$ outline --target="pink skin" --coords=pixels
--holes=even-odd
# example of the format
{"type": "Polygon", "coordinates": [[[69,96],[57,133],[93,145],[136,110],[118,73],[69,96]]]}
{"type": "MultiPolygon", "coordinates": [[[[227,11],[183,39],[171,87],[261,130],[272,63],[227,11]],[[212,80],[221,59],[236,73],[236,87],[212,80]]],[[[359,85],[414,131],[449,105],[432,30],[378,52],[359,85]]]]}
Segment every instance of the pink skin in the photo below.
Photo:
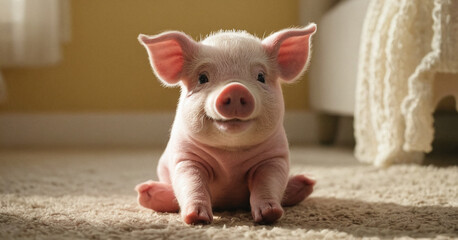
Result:
{"type": "Polygon", "coordinates": [[[201,42],[196,42],[184,34],[177,32],[169,32],[151,37],[140,35],[139,40],[147,49],[154,72],[163,83],[170,86],[180,84],[182,91],[169,142],[159,161],[157,172],[160,181],[147,181],[136,186],[140,205],[161,212],[181,212],[184,223],[191,224],[206,224],[211,222],[213,218],[212,209],[229,209],[250,207],[254,221],[260,223],[273,223],[283,216],[283,206],[292,206],[299,203],[312,193],[315,181],[303,175],[289,176],[289,149],[283,125],[284,104],[280,86],[281,82],[293,82],[304,72],[309,58],[309,44],[311,35],[315,32],[316,26],[312,24],[302,29],[288,29],[275,33],[262,41],[243,32],[222,32],[209,37],[201,42]],[[207,81],[199,81],[204,74],[207,81]]]}

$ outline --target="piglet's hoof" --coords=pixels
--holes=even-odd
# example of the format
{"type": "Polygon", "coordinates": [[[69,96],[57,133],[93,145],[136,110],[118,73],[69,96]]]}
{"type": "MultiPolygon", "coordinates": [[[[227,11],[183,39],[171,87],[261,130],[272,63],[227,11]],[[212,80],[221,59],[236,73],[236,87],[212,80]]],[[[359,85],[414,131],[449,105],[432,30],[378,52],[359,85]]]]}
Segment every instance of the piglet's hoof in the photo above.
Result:
{"type": "Polygon", "coordinates": [[[173,192],[172,186],[166,183],[151,181],[152,180],[139,184],[134,188],[138,193],[138,203],[142,206],[153,210],[159,212],[179,212],[179,206],[177,201],[173,192]]]}
{"type": "Polygon", "coordinates": [[[282,206],[293,206],[299,203],[309,196],[313,191],[314,185],[316,184],[316,180],[310,177],[308,177],[304,175],[298,175],[291,177],[288,182],[284,197],[282,202],[282,206]]]}
{"type": "Polygon", "coordinates": [[[283,210],[280,204],[273,201],[265,201],[267,202],[263,202],[256,206],[252,206],[252,214],[253,218],[256,223],[265,224],[269,224],[273,223],[282,217],[284,211],[283,210]]]}
{"type": "Polygon", "coordinates": [[[212,222],[213,218],[212,212],[210,208],[205,206],[201,204],[196,204],[198,205],[192,205],[187,207],[185,211],[182,214],[183,219],[185,223],[190,224],[196,225],[201,224],[208,224],[212,222]]]}

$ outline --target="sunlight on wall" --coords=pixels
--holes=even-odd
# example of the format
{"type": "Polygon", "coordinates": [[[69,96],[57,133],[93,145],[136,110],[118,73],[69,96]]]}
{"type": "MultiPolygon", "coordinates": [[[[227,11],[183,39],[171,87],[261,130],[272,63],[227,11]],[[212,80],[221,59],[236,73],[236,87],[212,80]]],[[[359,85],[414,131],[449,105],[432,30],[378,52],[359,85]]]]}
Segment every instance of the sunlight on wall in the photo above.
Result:
{"type": "MultiPolygon", "coordinates": [[[[73,0],[71,4],[72,22],[71,41],[64,46],[64,59],[59,65],[40,68],[11,68],[2,70],[8,87],[9,102],[0,105],[0,112],[80,112],[103,111],[174,111],[179,93],[179,89],[164,89],[154,77],[150,68],[145,50],[136,40],[138,33],[155,34],[167,30],[181,30],[198,40],[211,32],[221,29],[244,29],[261,37],[286,27],[297,26],[299,22],[298,0],[283,1],[273,0],[238,0],[226,1],[204,0],[193,1],[175,0],[139,0],[133,1],[111,0],[73,0]]],[[[308,91],[305,79],[296,84],[285,87],[286,109],[308,109],[308,91]]]]}

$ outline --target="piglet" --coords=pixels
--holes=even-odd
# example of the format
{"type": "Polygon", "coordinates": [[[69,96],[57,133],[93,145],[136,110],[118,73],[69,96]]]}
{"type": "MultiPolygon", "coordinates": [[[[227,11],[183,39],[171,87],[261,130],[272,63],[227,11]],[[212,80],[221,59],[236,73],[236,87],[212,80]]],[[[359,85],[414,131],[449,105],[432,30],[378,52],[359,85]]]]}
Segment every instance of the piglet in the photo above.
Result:
{"type": "Polygon", "coordinates": [[[281,83],[291,83],[298,79],[305,70],[310,58],[310,46],[311,36],[316,32],[316,24],[311,24],[304,28],[287,29],[277,32],[262,40],[243,31],[220,31],[199,42],[195,41],[184,33],[172,31],[153,36],[139,35],[139,41],[146,48],[150,62],[155,74],[165,86],[181,86],[181,93],[168,144],[158,163],[157,172],[160,181],[147,181],[136,186],[139,205],[160,212],[180,212],[184,222],[188,224],[209,224],[213,218],[213,209],[223,209],[251,208],[252,217],[256,223],[272,223],[279,219],[284,213],[282,206],[291,206],[300,202],[312,193],[315,181],[304,175],[289,176],[289,148],[283,125],[284,103],[281,87],[281,83]]]}

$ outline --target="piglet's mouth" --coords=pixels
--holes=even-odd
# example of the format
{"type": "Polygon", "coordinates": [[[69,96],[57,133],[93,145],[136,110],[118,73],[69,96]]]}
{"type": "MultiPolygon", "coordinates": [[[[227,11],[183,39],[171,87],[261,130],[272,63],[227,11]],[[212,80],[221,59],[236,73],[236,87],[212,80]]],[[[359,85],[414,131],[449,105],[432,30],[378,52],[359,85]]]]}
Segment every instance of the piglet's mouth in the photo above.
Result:
{"type": "Polygon", "coordinates": [[[235,118],[236,119],[222,120],[218,120],[214,119],[213,122],[217,129],[223,132],[234,134],[240,133],[245,131],[253,124],[253,120],[251,119],[247,120],[243,120],[235,118]]]}

